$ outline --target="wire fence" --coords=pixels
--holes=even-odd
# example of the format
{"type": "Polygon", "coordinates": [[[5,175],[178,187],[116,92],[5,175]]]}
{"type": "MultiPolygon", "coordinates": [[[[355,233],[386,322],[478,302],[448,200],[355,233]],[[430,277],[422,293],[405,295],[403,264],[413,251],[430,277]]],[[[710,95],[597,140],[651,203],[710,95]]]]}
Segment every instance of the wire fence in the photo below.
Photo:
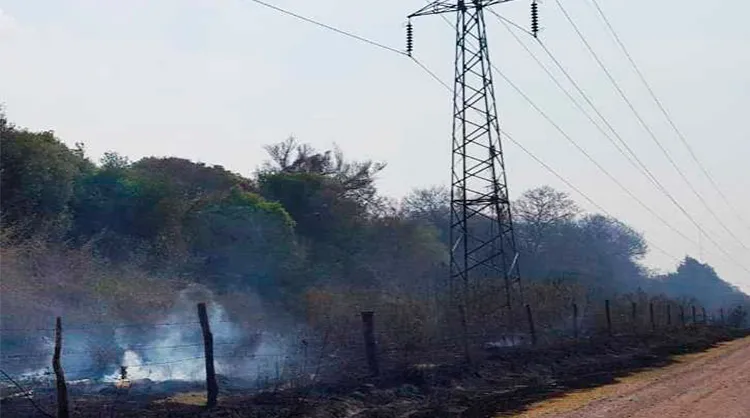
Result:
{"type": "MultiPolygon", "coordinates": [[[[62,328],[61,362],[70,393],[116,396],[119,402],[145,392],[168,394],[177,390],[203,390],[207,377],[207,358],[214,366],[223,392],[241,392],[285,389],[389,375],[467,361],[480,361],[482,356],[500,350],[551,346],[594,338],[616,338],[633,335],[682,333],[700,326],[723,326],[729,323],[729,309],[708,310],[687,300],[680,301],[643,294],[620,295],[603,300],[584,299],[577,303],[571,294],[550,295],[531,289],[529,297],[532,303],[509,307],[483,303],[481,291],[467,311],[466,324],[461,324],[453,310],[439,310],[440,302],[421,303],[417,300],[386,301],[367,313],[351,309],[345,315],[336,303],[329,304],[324,315],[313,315],[304,330],[284,335],[239,326],[237,322],[225,319],[211,322],[212,340],[209,348],[199,321],[119,324],[72,324],[62,328]],[[116,330],[130,330],[120,336],[116,330]]],[[[3,401],[25,397],[36,401],[26,406],[36,412],[46,398],[47,406],[54,405],[57,377],[52,366],[55,328],[0,328],[0,366],[4,383],[0,385],[0,396],[3,401]]]]}

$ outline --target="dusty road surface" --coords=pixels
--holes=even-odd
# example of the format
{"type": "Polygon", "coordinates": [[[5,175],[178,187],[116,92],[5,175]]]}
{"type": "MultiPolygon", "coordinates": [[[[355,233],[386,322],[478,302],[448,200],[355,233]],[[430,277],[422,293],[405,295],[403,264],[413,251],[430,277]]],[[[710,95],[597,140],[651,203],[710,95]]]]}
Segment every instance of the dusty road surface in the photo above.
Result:
{"type": "Polygon", "coordinates": [[[625,418],[647,417],[666,418],[731,418],[750,417],[750,337],[734,341],[702,353],[683,356],[677,359],[677,363],[661,369],[638,373],[620,380],[615,384],[593,389],[576,392],[530,406],[528,410],[516,417],[530,418],[545,417],[572,418],[625,418]]]}

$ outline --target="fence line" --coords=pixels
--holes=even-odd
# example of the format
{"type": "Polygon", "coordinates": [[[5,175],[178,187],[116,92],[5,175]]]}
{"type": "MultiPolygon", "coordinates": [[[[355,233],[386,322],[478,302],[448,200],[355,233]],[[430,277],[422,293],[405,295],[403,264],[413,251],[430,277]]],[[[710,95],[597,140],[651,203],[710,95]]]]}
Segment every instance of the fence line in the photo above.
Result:
{"type": "MultiPolygon", "coordinates": [[[[117,324],[109,323],[79,323],[72,326],[66,326],[66,331],[71,330],[87,330],[103,328],[107,329],[140,328],[170,326],[185,326],[189,325],[200,326],[200,321],[188,321],[186,322],[145,323],[121,323],[117,324]]],[[[56,328],[29,327],[31,328],[0,328],[0,333],[11,332],[47,332],[54,333],[56,328]]],[[[246,324],[254,324],[256,322],[225,319],[211,322],[215,323],[230,323],[235,325],[246,324]]]]}
{"type": "MultiPolygon", "coordinates": [[[[574,341],[596,335],[618,338],[624,335],[680,329],[671,325],[671,305],[679,306],[683,329],[689,332],[701,324],[725,324],[724,308],[720,309],[721,323],[713,313],[710,320],[705,308],[701,306],[702,320],[697,322],[696,305],[688,305],[692,311],[692,322],[688,325],[685,320],[684,309],[686,305],[667,300],[647,299],[649,317],[645,317],[645,304],[631,301],[629,310],[621,297],[597,303],[589,301],[579,309],[578,303],[570,303],[565,311],[549,308],[559,306],[539,304],[539,308],[526,304],[528,328],[520,332],[491,321],[469,324],[474,331],[464,335],[445,335],[442,327],[451,324],[438,322],[438,333],[413,336],[415,330],[409,321],[399,325],[383,319],[374,311],[362,312],[359,336],[355,327],[344,327],[334,330],[342,340],[338,344],[329,342],[331,328],[327,330],[322,341],[302,334],[297,344],[289,351],[252,353],[257,347],[257,342],[248,344],[248,340],[237,339],[166,345],[144,344],[67,352],[58,350],[57,360],[78,356],[111,353],[119,355],[128,350],[136,351],[139,357],[148,359],[149,355],[168,349],[175,350],[186,348],[205,349],[204,354],[165,361],[150,361],[119,365],[111,361],[98,367],[66,371],[69,376],[98,372],[101,379],[103,369],[120,366],[123,376],[128,369],[146,369],[154,367],[165,367],[214,358],[224,365],[223,360],[238,359],[264,360],[268,366],[261,372],[259,363],[256,379],[275,375],[275,383],[309,374],[317,377],[323,364],[333,373],[349,367],[366,370],[373,376],[406,359],[425,361],[444,355],[460,358],[460,348],[464,342],[475,348],[497,348],[522,345],[541,345],[567,340],[574,341]],[[316,343],[320,343],[319,352],[311,347],[316,343]],[[235,347],[234,353],[222,349],[235,347]],[[307,361],[318,356],[317,363],[307,361]],[[215,353],[213,348],[222,348],[215,353]],[[334,345],[329,351],[328,344],[334,345]]],[[[145,323],[109,325],[111,329],[137,327],[202,325],[198,322],[145,323]]],[[[21,360],[50,357],[50,353],[42,354],[5,354],[0,361],[21,360]]],[[[64,331],[102,328],[103,324],[66,327],[64,331]]],[[[213,323],[242,323],[229,320],[220,320],[213,323]]],[[[25,331],[46,331],[49,329],[25,329],[25,331]]],[[[57,381],[64,380],[62,373],[58,373],[57,381]]],[[[356,324],[354,312],[350,321],[356,324]]],[[[265,333],[250,333],[262,337],[265,333]]],[[[2,333],[14,329],[0,329],[2,333]]],[[[62,370],[58,361],[56,369],[62,370]]],[[[218,389],[213,389],[214,399],[218,389]]],[[[17,375],[22,378],[29,374],[17,375]]]]}

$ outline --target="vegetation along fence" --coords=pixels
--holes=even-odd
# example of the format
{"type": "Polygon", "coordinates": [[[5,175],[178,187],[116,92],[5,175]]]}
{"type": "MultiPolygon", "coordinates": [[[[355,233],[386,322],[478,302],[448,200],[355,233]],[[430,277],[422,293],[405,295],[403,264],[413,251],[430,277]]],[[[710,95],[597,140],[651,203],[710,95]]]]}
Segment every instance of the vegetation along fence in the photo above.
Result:
{"type": "Polygon", "coordinates": [[[478,299],[468,306],[466,334],[450,309],[439,311],[437,301],[409,300],[382,301],[376,308],[357,312],[357,296],[348,299],[349,307],[330,302],[324,311],[310,314],[310,323],[293,335],[275,335],[266,331],[250,329],[237,321],[210,318],[211,306],[199,303],[193,321],[143,324],[75,324],[67,326],[59,316],[51,329],[3,329],[2,375],[7,382],[3,387],[3,397],[29,397],[29,407],[40,408],[34,400],[46,393],[56,403],[58,416],[68,416],[68,392],[94,391],[99,394],[126,396],[137,382],[155,392],[191,387],[206,391],[207,406],[216,405],[219,391],[258,391],[305,387],[320,383],[372,377],[384,378],[411,368],[460,363],[468,346],[470,361],[481,361],[482,355],[493,351],[574,343],[599,338],[618,338],[624,336],[688,332],[701,326],[732,326],[741,315],[734,308],[711,310],[685,302],[639,294],[622,295],[603,300],[577,300],[570,294],[552,295],[532,289],[528,293],[530,303],[512,307],[496,306],[492,310],[478,299]]]}

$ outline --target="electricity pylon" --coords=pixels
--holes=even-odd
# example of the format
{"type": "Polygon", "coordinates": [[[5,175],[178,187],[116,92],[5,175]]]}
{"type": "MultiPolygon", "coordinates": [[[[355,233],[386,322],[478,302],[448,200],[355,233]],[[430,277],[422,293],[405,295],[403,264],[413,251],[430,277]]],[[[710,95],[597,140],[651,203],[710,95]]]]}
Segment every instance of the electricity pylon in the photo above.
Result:
{"type": "MultiPolygon", "coordinates": [[[[458,280],[464,290],[463,302],[459,305],[464,326],[466,322],[466,297],[472,284],[483,279],[504,279],[506,308],[511,309],[513,288],[517,285],[521,296],[520,273],[500,134],[484,16],[484,8],[512,0],[454,0],[450,1],[435,1],[407,17],[456,13],[456,40],[453,127],[452,142],[450,274],[452,283],[458,280]]],[[[409,22],[407,34],[407,53],[412,54],[412,28],[409,22]]]]}

